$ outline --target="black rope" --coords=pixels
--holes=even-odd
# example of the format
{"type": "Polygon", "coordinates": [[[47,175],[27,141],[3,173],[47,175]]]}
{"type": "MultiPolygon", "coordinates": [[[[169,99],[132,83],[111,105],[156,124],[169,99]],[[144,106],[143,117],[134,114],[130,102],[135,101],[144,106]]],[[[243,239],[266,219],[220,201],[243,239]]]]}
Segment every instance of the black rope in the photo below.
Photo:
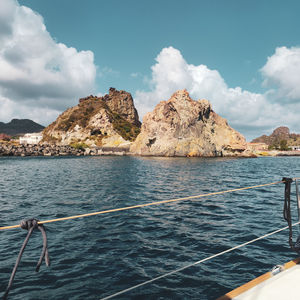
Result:
{"type": "Polygon", "coordinates": [[[284,203],[283,216],[286,221],[287,221],[289,229],[289,244],[292,250],[297,251],[295,252],[300,253],[300,235],[297,239],[296,243],[294,245],[293,240],[292,226],[291,209],[290,203],[291,201],[290,197],[291,191],[291,184],[293,181],[293,179],[291,178],[285,178],[285,177],[281,180],[284,182],[285,186],[284,199],[284,203]]]}
{"type": "Polygon", "coordinates": [[[49,253],[48,253],[46,232],[44,227],[43,224],[38,224],[38,220],[36,219],[27,219],[29,220],[25,220],[21,221],[20,226],[23,229],[29,230],[21,248],[11,275],[6,291],[3,297],[3,300],[7,300],[8,294],[11,288],[13,281],[23,253],[31,235],[34,230],[34,229],[38,229],[41,231],[43,239],[43,247],[41,255],[36,267],[36,272],[38,272],[42,263],[43,259],[44,258],[45,258],[45,262],[47,266],[50,266],[49,253]]]}

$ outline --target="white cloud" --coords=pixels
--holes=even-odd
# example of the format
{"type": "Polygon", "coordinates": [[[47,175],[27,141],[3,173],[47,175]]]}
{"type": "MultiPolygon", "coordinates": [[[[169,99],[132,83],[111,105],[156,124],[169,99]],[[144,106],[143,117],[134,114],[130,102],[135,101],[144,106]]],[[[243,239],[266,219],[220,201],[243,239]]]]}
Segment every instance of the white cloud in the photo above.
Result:
{"type": "MultiPolygon", "coordinates": [[[[8,121],[13,118],[29,118],[46,125],[55,119],[59,113],[68,107],[76,104],[78,98],[95,93],[94,85],[96,76],[93,51],[78,51],[54,40],[46,29],[43,19],[40,15],[25,6],[20,6],[16,0],[0,0],[0,121],[8,121]]],[[[297,112],[300,111],[300,47],[294,47],[290,48],[284,47],[277,48],[274,54],[268,58],[266,64],[260,69],[264,79],[263,84],[269,89],[265,94],[255,93],[244,90],[240,87],[229,87],[218,71],[209,69],[205,64],[195,65],[189,64],[177,49],[170,47],[162,49],[156,58],[156,62],[152,67],[152,76],[150,80],[144,77],[144,84],[149,86],[150,91],[138,90],[135,95],[135,102],[141,116],[152,110],[159,101],[168,99],[176,90],[185,88],[189,91],[192,98],[199,99],[205,98],[211,101],[214,110],[227,119],[232,126],[247,136],[256,136],[264,133],[268,133],[277,126],[284,125],[288,126],[294,131],[300,131],[297,112]]],[[[109,68],[98,69],[98,76],[108,76],[119,77],[120,73],[109,68]]],[[[143,75],[136,73],[131,73],[132,78],[143,75]]]]}
{"type": "MultiPolygon", "coordinates": [[[[298,121],[297,110],[282,105],[277,101],[273,101],[274,97],[278,95],[279,90],[271,90],[263,94],[249,92],[239,87],[232,88],[228,87],[225,81],[217,70],[212,70],[204,65],[195,66],[186,62],[179,50],[172,47],[162,49],[156,59],[156,63],[152,68],[152,78],[150,82],[150,91],[137,91],[135,95],[135,102],[141,116],[147,112],[153,110],[154,106],[160,101],[169,99],[172,94],[177,90],[186,88],[193,99],[208,99],[212,104],[214,110],[229,121],[230,125],[241,132],[246,135],[249,139],[270,131],[278,126],[287,125],[292,129],[297,130],[298,126],[298,121]]],[[[300,84],[296,85],[293,80],[290,80],[287,72],[285,77],[281,77],[280,86],[280,91],[284,88],[289,89],[291,95],[296,97],[300,84]]],[[[265,76],[267,76],[266,70],[273,69],[269,67],[273,57],[270,57],[265,67],[263,68],[265,76]]],[[[270,80],[273,73],[270,71],[266,80],[270,80]]],[[[300,110],[300,105],[297,105],[300,110]]]]}
{"type": "Polygon", "coordinates": [[[274,84],[278,87],[277,96],[281,98],[281,101],[288,102],[291,100],[300,100],[300,76],[299,78],[300,70],[300,48],[294,47],[290,48],[284,47],[276,48],[275,54],[268,58],[267,62],[261,70],[262,74],[265,76],[264,85],[269,86],[274,84]]]}
{"type": "Polygon", "coordinates": [[[120,76],[120,72],[109,67],[103,67],[101,71],[98,72],[98,76],[101,77],[107,77],[109,76],[114,77],[116,78],[120,76]]]}
{"type": "Polygon", "coordinates": [[[29,118],[35,121],[38,121],[38,123],[47,125],[54,121],[61,112],[60,110],[39,107],[25,105],[28,103],[18,103],[14,102],[7,98],[0,96],[1,109],[0,112],[0,121],[9,121],[14,118],[20,119],[29,118]]]}
{"type": "Polygon", "coordinates": [[[1,0],[0,5],[0,98],[1,107],[0,119],[6,121],[18,116],[25,118],[31,118],[38,122],[46,124],[56,118],[58,112],[63,110],[67,107],[76,104],[78,98],[93,93],[96,73],[96,67],[94,63],[94,57],[92,51],[78,51],[74,48],[56,42],[47,31],[42,17],[28,7],[20,6],[15,0],[1,0]]]}

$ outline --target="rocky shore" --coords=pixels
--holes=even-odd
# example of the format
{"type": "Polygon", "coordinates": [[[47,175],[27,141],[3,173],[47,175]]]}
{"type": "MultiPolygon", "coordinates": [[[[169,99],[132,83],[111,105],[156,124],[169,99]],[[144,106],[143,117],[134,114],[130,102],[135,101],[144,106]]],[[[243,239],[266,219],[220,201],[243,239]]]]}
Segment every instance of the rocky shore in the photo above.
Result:
{"type": "Polygon", "coordinates": [[[257,152],[256,155],[258,156],[289,156],[300,156],[300,151],[284,151],[274,150],[272,150],[270,151],[257,152]]]}
{"type": "Polygon", "coordinates": [[[20,145],[4,143],[0,143],[0,156],[54,156],[75,155],[79,156],[80,155],[84,155],[84,149],[76,149],[72,147],[68,146],[46,145],[20,145]]]}
{"type": "Polygon", "coordinates": [[[128,148],[101,147],[87,148],[76,148],[69,146],[63,146],[47,144],[33,145],[21,145],[5,143],[0,143],[0,156],[23,156],[21,157],[28,156],[72,156],[95,155],[118,155],[120,156],[128,154],[129,150],[128,148]]]}
{"type": "MultiPolygon", "coordinates": [[[[0,157],[3,156],[61,156],[93,156],[112,155],[116,156],[133,155],[137,154],[130,152],[129,147],[102,147],[80,148],[76,148],[69,146],[65,146],[49,144],[29,145],[9,144],[11,143],[0,142],[0,157]]],[[[300,151],[281,151],[273,150],[271,151],[258,151],[252,153],[254,154],[250,157],[279,156],[300,156],[300,151]]]]}

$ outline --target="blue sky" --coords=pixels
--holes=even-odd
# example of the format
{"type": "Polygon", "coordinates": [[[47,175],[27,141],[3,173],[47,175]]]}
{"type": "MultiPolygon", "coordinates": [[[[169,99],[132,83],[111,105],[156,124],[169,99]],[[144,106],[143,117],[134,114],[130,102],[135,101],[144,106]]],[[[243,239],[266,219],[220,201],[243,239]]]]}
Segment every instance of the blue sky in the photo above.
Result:
{"type": "Polygon", "coordinates": [[[300,36],[300,1],[233,0],[189,1],[97,0],[53,0],[49,1],[33,0],[1,0],[0,11],[7,12],[0,14],[0,73],[0,121],[9,121],[12,117],[31,118],[45,125],[53,121],[66,108],[77,104],[78,98],[91,94],[105,94],[111,86],[131,92],[141,116],[152,109],[159,101],[168,99],[177,89],[187,88],[194,99],[206,98],[211,102],[214,110],[228,120],[229,124],[250,139],[265,133],[270,134],[273,129],[282,125],[289,126],[292,131],[300,132],[298,113],[300,106],[300,36]]]}

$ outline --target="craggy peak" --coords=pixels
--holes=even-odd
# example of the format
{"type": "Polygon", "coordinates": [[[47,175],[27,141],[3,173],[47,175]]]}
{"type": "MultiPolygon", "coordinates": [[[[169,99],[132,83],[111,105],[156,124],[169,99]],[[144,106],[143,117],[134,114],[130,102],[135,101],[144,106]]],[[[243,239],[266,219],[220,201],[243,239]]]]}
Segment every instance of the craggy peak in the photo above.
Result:
{"type": "Polygon", "coordinates": [[[173,94],[171,98],[167,101],[162,101],[157,105],[153,111],[145,115],[141,129],[141,133],[134,142],[130,149],[134,153],[140,155],[167,156],[247,156],[246,141],[243,136],[228,125],[227,121],[218,115],[213,111],[210,103],[206,100],[200,100],[196,101],[191,99],[187,90],[179,90],[173,94]]]}
{"type": "Polygon", "coordinates": [[[141,124],[131,94],[125,91],[119,91],[110,87],[109,94],[99,97],[91,95],[87,97],[79,99],[78,105],[68,109],[59,116],[56,121],[49,125],[44,131],[44,141],[57,144],[64,145],[83,143],[88,146],[95,147],[95,146],[104,147],[126,147],[130,145],[130,142],[134,140],[139,133],[141,124]]]}

